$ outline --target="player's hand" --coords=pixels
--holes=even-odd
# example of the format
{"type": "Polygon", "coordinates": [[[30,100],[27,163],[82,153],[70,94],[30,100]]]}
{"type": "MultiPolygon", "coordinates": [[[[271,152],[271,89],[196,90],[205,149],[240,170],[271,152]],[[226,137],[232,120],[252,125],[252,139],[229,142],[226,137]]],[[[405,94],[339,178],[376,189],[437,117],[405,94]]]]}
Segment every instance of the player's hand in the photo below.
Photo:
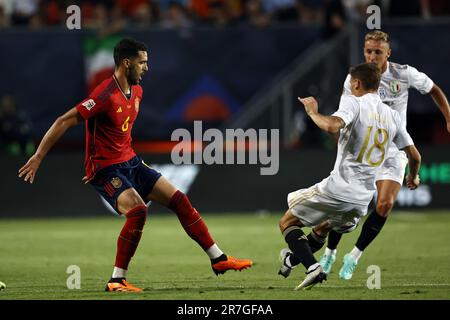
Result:
{"type": "Polygon", "coordinates": [[[418,174],[416,177],[413,177],[409,175],[407,175],[406,180],[406,184],[409,189],[412,190],[416,189],[420,184],[420,178],[418,174]]]}
{"type": "Polygon", "coordinates": [[[447,130],[450,134],[450,121],[448,122],[447,123],[447,130]]]}
{"type": "Polygon", "coordinates": [[[18,173],[18,177],[21,178],[23,177],[24,181],[27,182],[33,183],[36,173],[41,163],[42,159],[35,154],[28,161],[24,166],[20,168],[18,173]]]}
{"type": "Polygon", "coordinates": [[[85,185],[86,184],[90,182],[90,179],[88,179],[88,176],[84,176],[82,179],[82,181],[85,185]]]}
{"type": "Polygon", "coordinates": [[[318,103],[314,97],[310,97],[302,98],[298,97],[298,99],[303,105],[307,114],[309,115],[314,114],[318,112],[318,103]]]}

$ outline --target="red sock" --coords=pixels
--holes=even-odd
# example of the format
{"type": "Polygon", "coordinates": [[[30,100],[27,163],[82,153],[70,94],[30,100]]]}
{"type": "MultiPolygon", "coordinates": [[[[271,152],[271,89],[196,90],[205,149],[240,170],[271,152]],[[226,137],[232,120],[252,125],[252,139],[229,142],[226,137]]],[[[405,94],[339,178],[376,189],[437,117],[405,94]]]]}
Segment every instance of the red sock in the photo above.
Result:
{"type": "Polygon", "coordinates": [[[140,240],[142,234],[143,228],[145,224],[147,212],[147,206],[139,206],[126,213],[126,220],[125,224],[122,229],[119,237],[117,243],[117,252],[115,264],[116,267],[127,270],[129,262],[134,255],[140,240]]]}
{"type": "Polygon", "coordinates": [[[188,235],[200,245],[205,252],[209,248],[215,243],[210,234],[206,225],[202,219],[200,215],[192,206],[189,200],[185,194],[178,190],[173,196],[170,201],[168,208],[174,211],[177,215],[180,222],[188,235]]]}

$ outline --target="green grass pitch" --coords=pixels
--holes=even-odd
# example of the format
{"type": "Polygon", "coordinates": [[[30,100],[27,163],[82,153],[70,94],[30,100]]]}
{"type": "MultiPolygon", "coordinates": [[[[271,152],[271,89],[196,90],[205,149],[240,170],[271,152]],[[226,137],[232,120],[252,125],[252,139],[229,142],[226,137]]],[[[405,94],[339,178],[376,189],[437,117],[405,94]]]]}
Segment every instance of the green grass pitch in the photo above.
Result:
{"type": "MultiPolygon", "coordinates": [[[[407,213],[394,211],[381,234],[365,252],[352,279],[348,281],[340,280],[337,274],[344,254],[351,249],[360,231],[360,226],[356,231],[344,236],[338,249],[337,261],[327,281],[308,291],[293,291],[294,287],[304,278],[304,267],[298,266],[288,279],[277,276],[279,251],[285,244],[278,229],[278,220],[281,214],[203,214],[213,236],[223,251],[231,255],[253,259],[255,267],[241,272],[230,271],[218,277],[213,274],[208,258],[198,245],[185,234],[175,216],[159,214],[149,217],[139,248],[130,266],[128,281],[145,289],[143,293],[107,293],[103,291],[106,282],[109,278],[113,267],[117,237],[124,220],[118,217],[38,219],[0,219],[0,281],[6,283],[7,288],[0,292],[0,300],[11,299],[90,299],[209,300],[246,300],[377,299],[450,299],[450,252],[448,248],[450,241],[450,212],[435,212],[407,213]],[[81,271],[81,289],[68,290],[66,283],[68,276],[67,269],[71,265],[78,265],[81,271]],[[369,265],[378,265],[381,270],[381,289],[368,289],[366,283],[370,275],[367,271],[369,265]]],[[[323,248],[316,256],[320,258],[323,248]]]]}

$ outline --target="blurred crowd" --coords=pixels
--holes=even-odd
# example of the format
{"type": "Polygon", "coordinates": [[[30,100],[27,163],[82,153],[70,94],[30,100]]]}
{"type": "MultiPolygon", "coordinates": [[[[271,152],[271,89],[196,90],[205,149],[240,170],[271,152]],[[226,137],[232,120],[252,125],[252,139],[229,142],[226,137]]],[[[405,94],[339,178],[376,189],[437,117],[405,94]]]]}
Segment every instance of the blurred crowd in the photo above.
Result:
{"type": "Polygon", "coordinates": [[[25,111],[18,108],[15,98],[11,94],[7,94],[0,97],[0,153],[5,153],[13,155],[30,155],[35,151],[35,146],[32,135],[33,133],[33,125],[30,117],[25,111]]]}
{"type": "MultiPolygon", "coordinates": [[[[313,24],[323,26],[325,39],[334,35],[350,21],[364,21],[367,17],[367,7],[373,4],[380,6],[383,17],[414,17],[428,20],[440,16],[450,16],[450,0],[276,0],[0,0],[0,30],[14,27],[35,29],[46,28],[65,28],[67,18],[72,12],[67,12],[68,6],[77,5],[81,10],[81,27],[95,30],[98,36],[106,35],[127,27],[138,28],[149,28],[184,29],[193,26],[214,26],[218,27],[238,25],[248,25],[260,27],[283,23],[291,23],[304,25],[313,24]]],[[[32,137],[33,125],[28,115],[18,107],[14,97],[10,95],[2,95],[0,99],[0,152],[5,151],[11,154],[31,154],[35,147],[32,137]]]]}
{"type": "Polygon", "coordinates": [[[380,5],[383,16],[413,16],[429,19],[435,16],[450,15],[450,1],[445,0],[287,0],[0,0],[0,28],[15,26],[27,26],[34,28],[65,25],[67,17],[66,8],[71,5],[78,5],[81,9],[81,17],[82,27],[89,28],[100,28],[106,25],[145,27],[158,26],[166,28],[184,27],[194,25],[213,25],[218,26],[244,24],[259,26],[266,26],[274,23],[287,22],[306,24],[316,23],[325,25],[330,24],[338,28],[345,19],[360,19],[366,16],[366,7],[372,4],[380,5]]]}

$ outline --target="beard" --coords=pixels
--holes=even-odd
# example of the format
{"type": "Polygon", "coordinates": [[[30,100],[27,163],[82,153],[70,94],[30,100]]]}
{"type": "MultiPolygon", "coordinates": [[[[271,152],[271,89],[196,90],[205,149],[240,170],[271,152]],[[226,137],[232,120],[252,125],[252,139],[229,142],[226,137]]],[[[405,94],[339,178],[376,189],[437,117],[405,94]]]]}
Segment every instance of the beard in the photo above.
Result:
{"type": "Polygon", "coordinates": [[[138,73],[133,71],[134,70],[127,69],[126,74],[126,78],[130,86],[131,85],[135,85],[139,84],[139,75],[138,73]]]}

